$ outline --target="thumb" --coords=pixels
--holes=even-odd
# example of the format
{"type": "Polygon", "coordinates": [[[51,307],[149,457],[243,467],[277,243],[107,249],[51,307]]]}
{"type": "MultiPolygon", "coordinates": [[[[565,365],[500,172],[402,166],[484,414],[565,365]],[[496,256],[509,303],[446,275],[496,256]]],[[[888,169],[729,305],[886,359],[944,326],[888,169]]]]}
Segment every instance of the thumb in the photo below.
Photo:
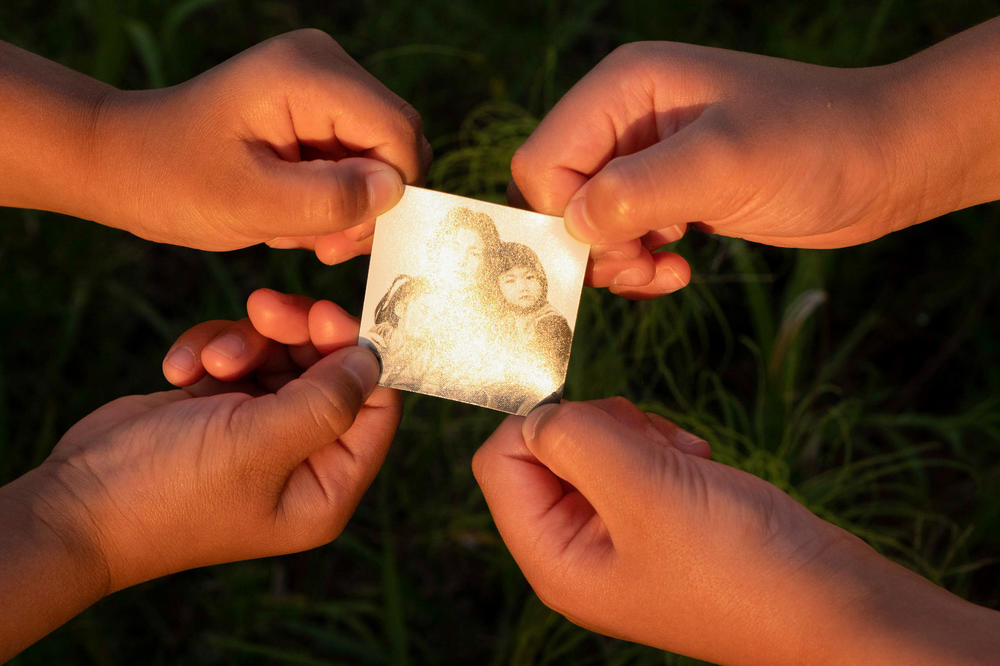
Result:
{"type": "Polygon", "coordinates": [[[558,405],[545,405],[534,410],[523,422],[521,432],[526,449],[543,465],[561,479],[569,483],[586,498],[614,536],[616,525],[627,524],[648,508],[649,487],[660,487],[656,480],[662,476],[663,468],[677,452],[630,431],[618,419],[594,404],[569,402],[558,405]]]}
{"type": "Polygon", "coordinates": [[[350,428],[363,404],[374,389],[379,377],[379,367],[375,356],[368,350],[355,346],[341,349],[315,363],[299,377],[287,383],[275,393],[245,401],[236,408],[230,421],[229,428],[249,444],[253,456],[273,461],[283,472],[293,468],[322,446],[334,442],[350,428]]]}
{"type": "Polygon", "coordinates": [[[270,203],[261,209],[270,211],[271,217],[263,227],[272,237],[323,235],[350,228],[371,220],[393,207],[403,195],[403,182],[399,174],[392,166],[377,160],[365,158],[348,158],[337,161],[319,160],[288,162],[274,157],[267,175],[267,184],[258,191],[270,203]]]}
{"type": "Polygon", "coordinates": [[[749,195],[737,184],[746,181],[739,179],[739,151],[721,123],[710,110],[679,132],[643,150],[611,160],[579,189],[567,205],[564,215],[568,231],[577,238],[588,243],[614,243],[638,238],[651,231],[694,221],[716,220],[736,212],[749,195]]]}

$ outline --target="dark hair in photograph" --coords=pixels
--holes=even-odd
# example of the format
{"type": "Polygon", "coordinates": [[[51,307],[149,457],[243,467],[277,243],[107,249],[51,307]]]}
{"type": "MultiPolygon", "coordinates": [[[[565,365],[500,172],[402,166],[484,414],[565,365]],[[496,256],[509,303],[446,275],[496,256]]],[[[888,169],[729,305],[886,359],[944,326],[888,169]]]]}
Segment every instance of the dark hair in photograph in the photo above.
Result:
{"type": "Polygon", "coordinates": [[[501,241],[493,219],[489,216],[464,207],[450,209],[441,223],[435,237],[437,243],[441,242],[461,228],[467,228],[477,233],[483,240],[486,256],[492,256],[497,250],[501,241]]]}
{"type": "Polygon", "coordinates": [[[536,253],[528,246],[514,242],[503,242],[500,247],[497,257],[497,264],[496,268],[498,277],[508,270],[518,267],[527,267],[535,271],[538,275],[542,290],[539,302],[547,301],[547,278],[543,267],[536,253]]]}
{"type": "Polygon", "coordinates": [[[380,300],[375,309],[374,320],[375,325],[386,323],[395,328],[398,324],[399,316],[395,310],[399,304],[408,305],[409,298],[419,291],[425,288],[426,284],[423,279],[404,274],[400,274],[394,279],[386,293],[380,300]]]}

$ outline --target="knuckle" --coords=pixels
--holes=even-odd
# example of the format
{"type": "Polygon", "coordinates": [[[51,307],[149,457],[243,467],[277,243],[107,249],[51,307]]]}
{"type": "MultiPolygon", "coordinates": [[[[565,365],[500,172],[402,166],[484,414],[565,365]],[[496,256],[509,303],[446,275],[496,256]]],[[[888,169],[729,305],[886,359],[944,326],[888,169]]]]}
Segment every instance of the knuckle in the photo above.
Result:
{"type": "Polygon", "coordinates": [[[586,416],[590,414],[593,407],[580,403],[569,402],[559,405],[553,413],[536,427],[533,447],[542,447],[548,454],[558,457],[567,449],[574,448],[575,432],[576,424],[581,423],[586,416]]]}
{"type": "Polygon", "coordinates": [[[629,400],[622,396],[615,396],[608,398],[608,403],[615,408],[622,410],[638,411],[638,408],[633,405],[629,400]]]}
{"type": "Polygon", "coordinates": [[[529,143],[525,143],[516,150],[513,155],[511,161],[511,172],[513,180],[519,187],[523,187],[529,180],[529,176],[532,172],[534,159],[529,143]]]}
{"type": "Polygon", "coordinates": [[[657,47],[655,42],[640,41],[623,44],[617,47],[604,58],[601,63],[602,68],[623,69],[630,70],[635,67],[644,67],[657,47]]]}
{"type": "Polygon", "coordinates": [[[488,466],[488,456],[483,452],[483,448],[481,446],[474,454],[471,461],[471,468],[475,479],[481,484],[488,466]]]}
{"type": "Polygon", "coordinates": [[[423,123],[421,115],[413,106],[404,100],[400,100],[398,110],[402,117],[411,139],[416,143],[423,134],[423,123]]]}
{"type": "Polygon", "coordinates": [[[317,28],[308,27],[290,31],[279,36],[275,39],[285,45],[301,44],[311,46],[319,46],[326,47],[332,44],[335,44],[335,40],[327,33],[317,28]]]}
{"type": "Polygon", "coordinates": [[[360,175],[352,171],[346,173],[338,172],[335,186],[329,189],[315,188],[306,201],[304,213],[312,229],[333,231],[351,226],[360,219],[369,206],[369,197],[367,187],[360,175]]]}
{"type": "Polygon", "coordinates": [[[546,571],[531,577],[529,581],[538,599],[548,608],[566,617],[574,612],[574,607],[572,589],[572,575],[567,580],[567,572],[561,567],[548,567],[546,571]]]}
{"type": "Polygon", "coordinates": [[[637,214],[636,180],[624,162],[616,158],[605,166],[598,175],[593,178],[589,185],[587,195],[589,213],[597,226],[615,230],[634,228],[637,214]]]}
{"type": "Polygon", "coordinates": [[[313,420],[318,428],[336,437],[347,431],[353,423],[358,407],[361,403],[360,391],[350,381],[342,381],[332,386],[326,386],[315,383],[311,384],[312,390],[307,399],[308,408],[313,420]]]}
{"type": "Polygon", "coordinates": [[[330,35],[316,28],[303,28],[281,34],[268,40],[258,47],[265,56],[260,61],[259,67],[261,71],[268,72],[287,80],[295,71],[306,72],[314,68],[317,63],[325,61],[331,54],[338,54],[341,49],[337,43],[330,35]]]}

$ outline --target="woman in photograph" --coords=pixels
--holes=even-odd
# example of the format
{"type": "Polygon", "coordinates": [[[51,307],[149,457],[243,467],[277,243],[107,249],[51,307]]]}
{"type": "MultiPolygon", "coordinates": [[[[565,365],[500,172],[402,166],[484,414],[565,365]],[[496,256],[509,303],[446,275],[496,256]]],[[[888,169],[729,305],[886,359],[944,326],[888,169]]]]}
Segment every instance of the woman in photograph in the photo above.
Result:
{"type": "Polygon", "coordinates": [[[487,215],[464,208],[455,208],[448,211],[428,245],[424,274],[418,277],[402,274],[397,276],[376,308],[375,324],[368,335],[384,362],[382,384],[477,404],[486,404],[488,396],[484,386],[494,383],[505,361],[496,353],[495,324],[497,316],[496,258],[501,241],[493,220],[487,215]]]}

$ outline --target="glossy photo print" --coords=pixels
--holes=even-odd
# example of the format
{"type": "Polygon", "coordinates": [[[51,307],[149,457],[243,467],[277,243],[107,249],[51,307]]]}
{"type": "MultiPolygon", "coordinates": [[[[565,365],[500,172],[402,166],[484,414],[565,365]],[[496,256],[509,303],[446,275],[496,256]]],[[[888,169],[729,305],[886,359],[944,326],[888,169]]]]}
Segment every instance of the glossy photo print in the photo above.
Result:
{"type": "Polygon", "coordinates": [[[381,385],[475,404],[510,413],[526,414],[539,403],[558,400],[562,393],[589,247],[566,234],[562,219],[409,186],[399,204],[377,220],[361,324],[360,344],[373,348],[382,362],[381,385]]]}

